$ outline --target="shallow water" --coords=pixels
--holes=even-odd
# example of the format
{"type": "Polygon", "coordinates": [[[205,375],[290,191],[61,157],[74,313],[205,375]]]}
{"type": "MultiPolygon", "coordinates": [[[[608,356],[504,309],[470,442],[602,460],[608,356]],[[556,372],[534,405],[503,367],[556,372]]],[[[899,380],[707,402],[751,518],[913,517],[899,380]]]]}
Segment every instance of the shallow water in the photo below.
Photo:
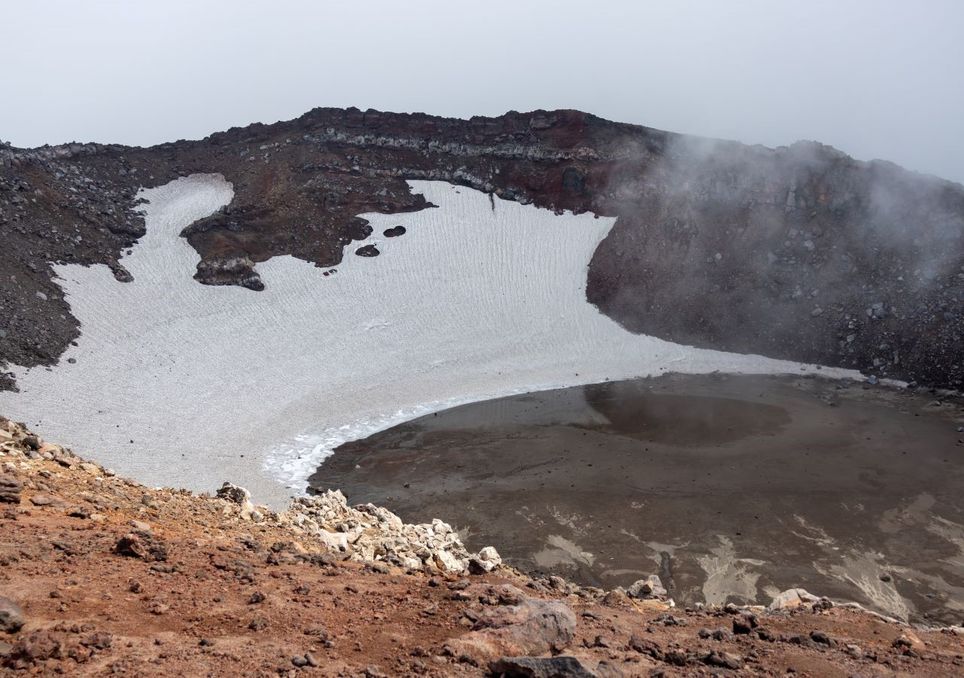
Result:
{"type": "Polygon", "coordinates": [[[678,602],[767,601],[776,591],[799,585],[821,595],[857,601],[893,616],[948,624],[964,620],[964,443],[956,429],[964,420],[960,403],[935,401],[931,396],[806,377],[675,376],[592,385],[523,395],[459,407],[421,418],[343,446],[310,478],[313,488],[340,487],[352,501],[384,504],[411,522],[440,517],[456,525],[471,548],[494,543],[511,563],[525,570],[558,572],[588,584],[610,587],[659,573],[678,602]]]}

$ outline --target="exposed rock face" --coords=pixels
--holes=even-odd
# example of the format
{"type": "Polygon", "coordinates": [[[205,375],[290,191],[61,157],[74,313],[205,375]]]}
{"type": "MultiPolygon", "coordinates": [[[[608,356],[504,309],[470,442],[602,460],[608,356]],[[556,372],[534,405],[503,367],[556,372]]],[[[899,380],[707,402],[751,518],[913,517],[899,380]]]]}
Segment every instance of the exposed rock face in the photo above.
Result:
{"type": "Polygon", "coordinates": [[[860,163],[830,148],[806,142],[775,150],[685,137],[642,127],[613,123],[576,111],[537,112],[467,120],[318,108],[293,121],[236,128],[200,141],[182,141],[146,149],[80,144],[30,150],[0,147],[0,236],[10,264],[0,282],[0,361],[25,365],[53,364],[79,331],[60,290],[53,282],[52,262],[106,263],[120,282],[131,278],[117,260],[143,231],[143,220],[131,210],[136,190],[195,172],[221,173],[235,185],[235,201],[219,213],[192,224],[182,234],[201,256],[195,276],[201,283],[263,288],[256,264],[286,253],[326,267],[338,264],[345,244],[368,236],[372,229],[358,213],[415,211],[431,207],[421,195],[411,194],[405,179],[443,180],[543,207],[617,217],[616,225],[596,252],[589,270],[587,298],[627,329],[693,345],[860,369],[874,374],[945,386],[964,385],[964,187],[878,162],[860,163]]]}

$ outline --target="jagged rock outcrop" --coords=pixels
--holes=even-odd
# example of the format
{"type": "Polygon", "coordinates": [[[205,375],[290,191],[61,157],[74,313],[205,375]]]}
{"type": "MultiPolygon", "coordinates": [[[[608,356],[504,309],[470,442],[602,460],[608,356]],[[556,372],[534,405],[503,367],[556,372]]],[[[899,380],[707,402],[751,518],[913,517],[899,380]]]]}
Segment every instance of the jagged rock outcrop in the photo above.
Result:
{"type": "MultiPolygon", "coordinates": [[[[431,207],[421,195],[410,193],[406,179],[443,180],[545,208],[617,217],[614,228],[596,251],[588,272],[587,299],[627,329],[691,345],[860,369],[874,375],[950,387],[964,386],[964,187],[878,162],[858,162],[828,147],[806,142],[775,150],[699,139],[608,121],[577,111],[532,112],[463,120],[352,109],[316,109],[293,121],[231,129],[199,141],[180,141],[148,148],[75,144],[37,149],[0,148],[0,244],[11,254],[0,288],[0,364],[53,365],[79,331],[53,276],[53,263],[107,264],[120,282],[131,278],[117,260],[143,232],[143,219],[134,211],[136,190],[195,172],[221,173],[234,185],[236,198],[227,208],[186,228],[182,234],[202,257],[194,276],[203,284],[237,284],[257,291],[263,287],[256,265],[274,256],[289,254],[327,268],[339,264],[344,246],[372,232],[359,213],[415,211],[431,207]]],[[[13,386],[12,378],[0,376],[0,388],[13,386]]]]}

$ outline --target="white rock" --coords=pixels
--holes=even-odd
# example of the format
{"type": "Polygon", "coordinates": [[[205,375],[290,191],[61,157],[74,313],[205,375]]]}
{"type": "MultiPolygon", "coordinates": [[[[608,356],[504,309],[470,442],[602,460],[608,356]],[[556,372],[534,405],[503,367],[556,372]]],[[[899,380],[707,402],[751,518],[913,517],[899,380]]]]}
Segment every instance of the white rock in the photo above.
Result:
{"type": "Polygon", "coordinates": [[[439,550],[433,553],[433,558],[437,566],[442,570],[446,572],[460,573],[465,571],[467,567],[466,561],[457,558],[446,550],[439,550]]]}
{"type": "Polygon", "coordinates": [[[330,532],[326,530],[320,530],[314,534],[317,538],[331,550],[343,551],[348,549],[348,541],[347,536],[343,533],[330,532]]]}
{"type": "Polygon", "coordinates": [[[783,591],[776,596],[767,608],[770,612],[774,611],[797,608],[802,605],[814,603],[819,601],[818,597],[811,594],[804,589],[800,588],[794,588],[783,591]]]}

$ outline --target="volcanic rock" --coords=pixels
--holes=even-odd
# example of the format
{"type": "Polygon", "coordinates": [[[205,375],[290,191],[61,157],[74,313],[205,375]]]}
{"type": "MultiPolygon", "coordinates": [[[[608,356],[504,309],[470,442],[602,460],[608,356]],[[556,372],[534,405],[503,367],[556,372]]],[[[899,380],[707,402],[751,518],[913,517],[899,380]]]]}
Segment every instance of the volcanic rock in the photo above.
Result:
{"type": "Polygon", "coordinates": [[[221,488],[218,489],[216,496],[240,507],[239,516],[244,520],[252,520],[256,522],[263,520],[263,515],[256,508],[251,501],[251,493],[246,489],[228,482],[224,482],[221,488]]]}
{"type": "Polygon", "coordinates": [[[667,596],[668,592],[662,584],[658,575],[650,575],[646,579],[638,580],[632,584],[626,589],[626,593],[632,598],[645,599],[653,599],[651,598],[663,599],[667,596]]]}
{"type": "Polygon", "coordinates": [[[595,678],[596,674],[585,667],[577,658],[569,656],[557,656],[552,658],[529,657],[503,657],[496,661],[491,662],[489,666],[491,675],[506,678],[595,678]]]}
{"type": "Polygon", "coordinates": [[[481,654],[484,658],[499,654],[520,655],[535,655],[561,651],[570,645],[574,637],[576,628],[576,616],[565,603],[528,598],[515,605],[485,608],[478,616],[473,626],[473,631],[459,639],[457,646],[468,654],[481,654]]]}
{"type": "Polygon", "coordinates": [[[22,609],[13,601],[8,598],[0,596],[0,632],[11,633],[15,633],[19,631],[25,623],[25,618],[22,609]]]}
{"type": "Polygon", "coordinates": [[[469,569],[474,574],[480,574],[490,572],[502,564],[502,558],[494,547],[488,546],[480,550],[479,555],[469,558],[469,569]]]}
{"type": "Polygon", "coordinates": [[[167,548],[161,540],[150,532],[142,530],[136,530],[122,537],[115,546],[114,550],[118,555],[137,558],[147,561],[164,561],[168,558],[167,548]]]}
{"type": "Polygon", "coordinates": [[[817,603],[820,599],[803,589],[797,588],[786,590],[778,594],[768,606],[768,611],[790,610],[795,609],[805,604],[810,604],[817,603]]]}
{"type": "Polygon", "coordinates": [[[703,658],[704,663],[714,666],[735,670],[740,669],[743,665],[743,661],[739,656],[726,652],[714,649],[703,658]]]}
{"type": "MultiPolygon", "coordinates": [[[[143,184],[159,185],[190,173],[222,174],[237,190],[231,205],[184,228],[181,234],[200,257],[195,277],[200,283],[264,289],[255,265],[286,254],[328,268],[338,265],[348,244],[368,237],[372,228],[359,214],[411,212],[429,207],[425,197],[408,190],[407,180],[445,181],[489,194],[495,199],[615,218],[615,224],[589,262],[586,299],[626,329],[685,344],[846,367],[943,386],[964,384],[960,339],[964,316],[960,313],[963,191],[959,185],[908,172],[886,162],[861,162],[813,141],[775,149],[693,138],[644,127],[611,122],[579,111],[537,111],[463,120],[352,109],[315,109],[295,120],[233,129],[203,139],[139,148],[73,143],[34,149],[0,148],[0,221],[9,271],[0,282],[0,308],[8,309],[0,351],[0,365],[53,365],[80,330],[55,279],[53,263],[105,264],[123,281],[120,258],[145,231],[143,216],[132,209],[143,184]],[[841,344],[838,337],[854,333],[855,340],[841,344]]],[[[1,371],[3,389],[13,387],[13,376],[1,371]]]]}
{"type": "MultiPolygon", "coordinates": [[[[470,555],[451,526],[437,518],[429,524],[407,525],[396,515],[386,509],[369,504],[349,507],[343,493],[330,490],[316,496],[296,499],[287,512],[275,517],[279,522],[305,532],[334,551],[345,552],[351,560],[366,562],[380,561],[406,568],[419,570],[434,566],[446,572],[464,573],[469,570],[470,555]]],[[[498,555],[495,549],[484,550],[475,556],[478,568],[493,567],[498,555]]]]}
{"type": "Polygon", "coordinates": [[[13,476],[4,474],[6,475],[0,475],[0,503],[4,503],[19,504],[21,500],[22,483],[13,476]]]}

